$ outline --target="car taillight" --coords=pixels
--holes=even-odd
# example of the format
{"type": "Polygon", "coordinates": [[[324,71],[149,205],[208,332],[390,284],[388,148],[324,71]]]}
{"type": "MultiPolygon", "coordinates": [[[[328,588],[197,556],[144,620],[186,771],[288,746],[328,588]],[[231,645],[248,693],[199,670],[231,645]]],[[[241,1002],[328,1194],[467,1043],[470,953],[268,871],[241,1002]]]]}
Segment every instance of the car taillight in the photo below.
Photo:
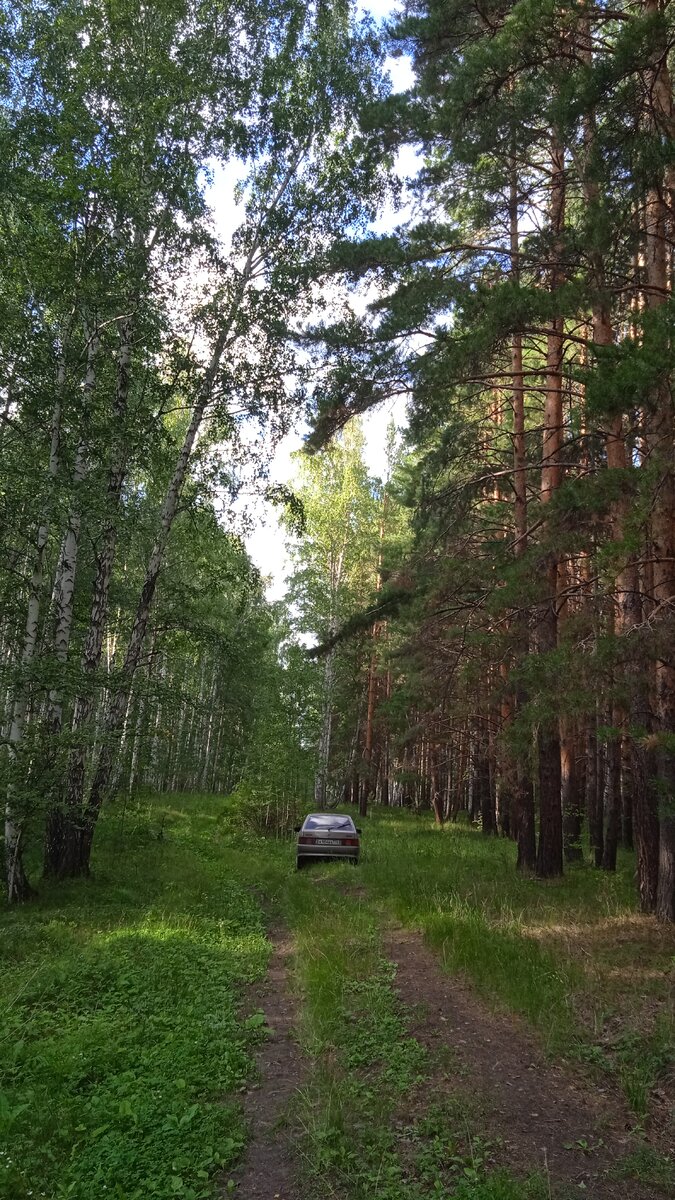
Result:
{"type": "Polygon", "coordinates": [[[314,836],[301,835],[298,840],[300,844],[315,844],[316,840],[314,836]]]}
{"type": "Polygon", "coordinates": [[[344,842],[345,845],[350,846],[358,846],[359,843],[357,838],[347,838],[344,842]]]}

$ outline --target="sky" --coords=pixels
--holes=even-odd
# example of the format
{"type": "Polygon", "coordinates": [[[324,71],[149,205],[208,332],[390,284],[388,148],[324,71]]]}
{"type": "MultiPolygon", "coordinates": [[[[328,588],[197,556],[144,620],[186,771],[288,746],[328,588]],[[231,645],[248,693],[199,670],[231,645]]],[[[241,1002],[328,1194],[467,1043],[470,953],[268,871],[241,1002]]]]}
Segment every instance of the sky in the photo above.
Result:
{"type": "MultiPolygon", "coordinates": [[[[255,523],[245,540],[249,554],[265,579],[268,599],[277,600],[284,596],[286,577],[290,567],[284,532],[279,524],[279,511],[262,500],[258,506],[255,523]]],[[[383,477],[386,465],[385,454],[386,430],[392,418],[398,427],[405,425],[405,402],[399,399],[370,412],[362,418],[365,440],[365,456],[368,469],[372,475],[383,477]]],[[[216,171],[209,195],[216,224],[224,240],[228,238],[239,223],[239,215],[233,199],[233,188],[237,181],[236,168],[216,171]]],[[[304,429],[300,425],[279,443],[270,468],[270,483],[293,486],[297,468],[292,455],[302,447],[304,429]]],[[[386,64],[390,74],[394,91],[404,91],[412,82],[412,70],[409,58],[389,58],[386,64]]],[[[360,0],[356,11],[371,14],[377,21],[391,15],[401,6],[389,0],[360,0]]],[[[415,154],[408,148],[400,153],[397,166],[400,176],[412,175],[415,167],[415,154]]],[[[402,214],[389,210],[382,213],[375,228],[382,233],[400,221],[402,214]]]]}

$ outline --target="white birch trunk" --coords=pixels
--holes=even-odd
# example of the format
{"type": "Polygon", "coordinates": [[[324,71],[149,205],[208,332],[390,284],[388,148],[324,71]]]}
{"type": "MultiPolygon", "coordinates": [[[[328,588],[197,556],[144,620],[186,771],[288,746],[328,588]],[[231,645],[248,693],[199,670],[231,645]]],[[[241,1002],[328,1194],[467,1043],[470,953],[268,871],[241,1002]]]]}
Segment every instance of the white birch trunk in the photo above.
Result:
{"type": "MultiPolygon", "coordinates": [[[[60,567],[55,586],[55,598],[56,620],[54,640],[54,655],[57,662],[64,667],[68,660],[74,610],[74,598],[79,550],[82,515],[82,507],[79,492],[88,472],[88,448],[83,438],[78,445],[72,479],[74,495],[73,502],[63,543],[60,561],[60,567]]],[[[100,344],[97,333],[90,333],[88,337],[87,364],[83,391],[85,409],[91,404],[96,384],[96,359],[100,344]]],[[[60,732],[62,723],[62,688],[57,685],[49,693],[48,721],[51,734],[56,735],[60,732]]]]}
{"type": "MultiPolygon", "coordinates": [[[[46,548],[48,544],[52,486],[59,471],[61,418],[61,395],[65,379],[65,363],[61,361],[57,378],[57,397],[53,412],[48,473],[50,494],[37,532],[34,561],[29,591],[21,661],[22,675],[14,701],[8,741],[10,762],[16,763],[19,746],[23,739],[30,689],[26,674],[35,657],[38,640],[46,548]]],[[[5,814],[5,849],[7,896],[10,903],[22,900],[28,893],[29,887],[22,864],[21,852],[22,824],[20,817],[15,813],[16,788],[10,783],[7,792],[5,814]]]]}
{"type": "Polygon", "coordinates": [[[88,864],[95,823],[105,796],[114,786],[114,768],[112,737],[120,728],[126,706],[126,701],[140,658],[154,596],[171,530],[178,508],[194,445],[208,405],[212,399],[214,387],[224,354],[254,271],[254,265],[259,255],[266,218],[276,210],[295,175],[300,159],[305,152],[304,148],[295,155],[269,204],[266,212],[260,216],[229,312],[215,342],[176,464],[161,510],[158,536],[151,552],[132,627],[122,671],[122,680],[109,705],[105,728],[106,738],[100,752],[87,803],[86,826],[82,836],[80,854],[83,870],[88,864]]]}

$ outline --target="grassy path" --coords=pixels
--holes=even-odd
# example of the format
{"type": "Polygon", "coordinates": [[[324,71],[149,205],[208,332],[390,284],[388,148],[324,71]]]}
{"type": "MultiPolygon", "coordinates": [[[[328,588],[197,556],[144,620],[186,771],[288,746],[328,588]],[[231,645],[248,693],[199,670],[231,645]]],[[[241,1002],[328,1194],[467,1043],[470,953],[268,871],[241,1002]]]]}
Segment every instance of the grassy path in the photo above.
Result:
{"type": "Polygon", "coordinates": [[[292,1116],[295,1098],[303,1084],[307,1070],[307,1059],[302,1053],[297,1040],[298,1002],[290,984],[289,971],[293,945],[289,935],[282,929],[276,928],[269,931],[272,952],[266,977],[251,990],[249,1000],[259,1006],[256,1010],[264,1019],[265,1040],[258,1049],[255,1058],[255,1072],[250,1079],[243,1098],[243,1108],[249,1135],[243,1160],[232,1181],[241,1200],[265,1200],[275,1196],[282,1200],[302,1200],[297,1181],[298,1173],[293,1146],[293,1127],[292,1116]]]}
{"type": "Polygon", "coordinates": [[[433,1196],[465,1200],[533,1200],[582,1194],[600,1200],[651,1200],[668,1195],[673,1176],[667,1161],[644,1154],[642,1142],[626,1133],[630,1121],[622,1095],[599,1094],[588,1079],[546,1059],[539,1041],[516,1019],[494,1015],[470,987],[447,976],[418,934],[392,928],[386,912],[375,906],[348,868],[330,867],[306,874],[290,908],[297,935],[297,981],[305,1024],[300,1033],[315,1064],[296,1117],[301,1132],[306,1181],[302,1196],[325,1196],[326,1180],[344,1200],[427,1200],[433,1196]]]}
{"type": "Polygon", "coordinates": [[[246,1139],[254,1138],[249,1164],[269,1145],[282,1173],[282,1199],[320,1200],[545,1200],[559,1177],[570,1195],[657,1197],[675,1186],[667,1132],[669,1057],[672,1053],[672,935],[635,913],[629,860],[613,878],[585,868],[546,886],[514,876],[511,847],[460,828],[437,832],[427,822],[391,812],[368,822],[362,867],[325,866],[296,875],[289,843],[265,841],[233,825],[231,810],[221,798],[169,797],[109,813],[102,829],[94,880],[45,890],[38,903],[2,915],[0,1153],[1,1200],[115,1198],[119,1200],[212,1200],[216,1195],[265,1196],[243,1163],[246,1139]],[[527,1097],[532,1128],[515,1100],[522,1131],[516,1139],[504,1096],[490,1095],[489,1024],[503,1042],[521,1027],[525,1054],[555,1091],[573,1059],[587,1089],[579,1125],[558,1130],[558,1158],[549,1174],[538,1149],[551,1143],[542,1098],[527,1097]],[[288,974],[295,1008],[282,1014],[283,1034],[265,1042],[263,1009],[280,988],[250,994],[265,978],[271,948],[264,931],[270,919],[283,925],[293,943],[288,974]],[[623,1157],[622,1130],[598,1130],[591,1098],[598,1085],[616,1097],[599,1108],[618,1113],[627,1098],[640,1137],[633,1161],[621,1163],[613,1192],[602,1178],[609,1154],[623,1157]],[[395,923],[415,933],[415,942],[397,949],[384,938],[395,923]],[[451,990],[459,972],[469,1009],[459,1022],[451,990]],[[263,1080],[257,1089],[252,1058],[257,1052],[263,1080]],[[283,1060],[284,1084],[278,1087],[274,1068],[283,1060]]]}

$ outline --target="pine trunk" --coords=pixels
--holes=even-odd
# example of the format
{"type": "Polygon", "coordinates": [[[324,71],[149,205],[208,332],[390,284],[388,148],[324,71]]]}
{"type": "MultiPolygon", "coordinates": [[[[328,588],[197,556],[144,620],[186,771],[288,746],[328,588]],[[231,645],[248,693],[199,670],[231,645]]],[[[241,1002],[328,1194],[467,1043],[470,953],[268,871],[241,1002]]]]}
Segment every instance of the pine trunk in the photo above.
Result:
{"type": "Polygon", "coordinates": [[[605,749],[605,767],[603,809],[604,819],[602,865],[603,870],[616,871],[616,866],[620,819],[620,743],[615,737],[607,742],[605,749]]]}
{"type": "MultiPolygon", "coordinates": [[[[515,538],[514,553],[516,560],[522,559],[527,551],[527,455],[525,425],[525,397],[522,335],[517,331],[512,337],[511,352],[512,365],[514,523],[515,538]]],[[[512,800],[512,812],[517,844],[517,870],[532,871],[536,869],[536,837],[533,787],[528,763],[521,750],[516,756],[512,800]]],[[[512,275],[515,281],[519,281],[519,206],[516,168],[512,165],[510,188],[510,238],[512,275]]],[[[512,626],[515,658],[517,663],[527,656],[529,649],[528,617],[526,612],[520,612],[514,618],[512,626]]],[[[516,713],[526,705],[528,699],[521,684],[515,689],[511,706],[516,713]]]]}
{"type": "MultiPolygon", "coordinates": [[[[561,753],[558,721],[552,717],[541,719],[538,734],[539,790],[539,843],[537,853],[537,873],[543,877],[554,877],[563,873],[563,846],[561,792],[561,753]]],[[[542,457],[541,502],[543,507],[551,501],[562,480],[561,461],[563,419],[562,404],[564,325],[562,317],[553,317],[547,340],[546,370],[542,457]]],[[[565,218],[565,166],[564,149],[554,134],[551,140],[551,170],[550,223],[553,259],[550,268],[550,290],[554,297],[561,282],[562,236],[565,218]]],[[[551,548],[547,555],[546,579],[548,595],[540,613],[537,642],[538,653],[549,657],[557,648],[557,612],[558,560],[555,550],[551,548]]]]}
{"type": "MultiPolygon", "coordinates": [[[[654,596],[658,625],[668,618],[675,596],[675,433],[672,391],[665,373],[653,389],[647,421],[647,442],[650,465],[656,480],[651,526],[654,596]]],[[[675,732],[675,664],[672,653],[672,635],[665,635],[663,647],[658,647],[655,667],[655,714],[659,739],[655,754],[656,784],[659,806],[659,846],[656,915],[660,920],[675,922],[675,755],[669,746],[675,732]]],[[[671,296],[668,269],[670,250],[670,201],[674,193],[673,167],[668,167],[664,177],[654,182],[647,194],[645,208],[645,271],[647,307],[654,319],[671,296]]],[[[664,34],[664,43],[656,48],[651,74],[647,117],[650,133],[672,141],[675,136],[672,87],[668,66],[668,47],[664,34]]],[[[649,334],[654,340],[654,352],[665,353],[665,329],[658,329],[656,320],[649,334]]],[[[645,12],[655,18],[660,14],[659,0],[645,0],[645,12]]]]}
{"type": "Polygon", "coordinates": [[[590,847],[594,863],[597,868],[601,867],[603,855],[603,815],[598,774],[598,749],[596,727],[597,723],[595,715],[588,719],[586,738],[586,805],[590,847]]]}
{"type": "Polygon", "coordinates": [[[560,722],[561,752],[561,789],[562,795],[564,855],[567,862],[578,862],[583,860],[583,852],[581,839],[583,812],[583,807],[576,753],[576,731],[570,719],[566,716],[560,722]]]}

